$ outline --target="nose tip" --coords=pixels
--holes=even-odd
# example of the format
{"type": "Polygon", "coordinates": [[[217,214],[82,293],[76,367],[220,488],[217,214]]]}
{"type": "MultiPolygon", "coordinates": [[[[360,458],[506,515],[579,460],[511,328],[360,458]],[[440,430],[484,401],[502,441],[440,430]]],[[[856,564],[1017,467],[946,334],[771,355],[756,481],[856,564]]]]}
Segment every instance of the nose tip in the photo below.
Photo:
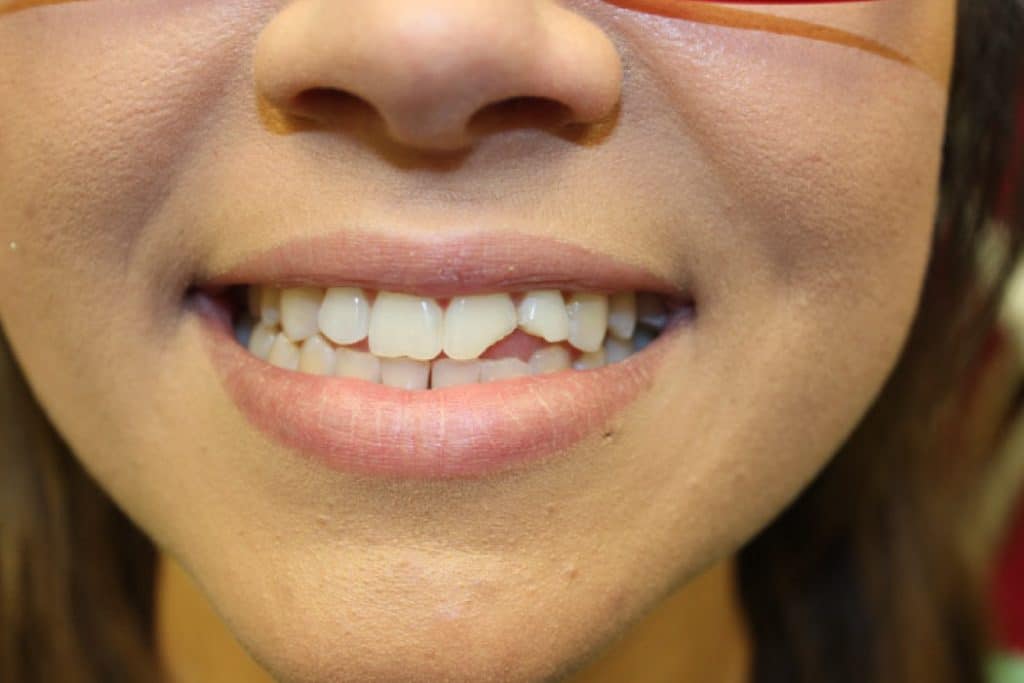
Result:
{"type": "Polygon", "coordinates": [[[336,129],[367,111],[380,117],[390,138],[402,144],[425,150],[457,150],[471,145],[483,134],[476,124],[483,118],[508,119],[543,127],[563,123],[595,123],[610,115],[619,99],[623,72],[617,49],[602,29],[584,17],[549,0],[394,0],[385,4],[375,0],[297,0],[280,11],[260,33],[253,61],[257,92],[280,110],[336,129]]]}

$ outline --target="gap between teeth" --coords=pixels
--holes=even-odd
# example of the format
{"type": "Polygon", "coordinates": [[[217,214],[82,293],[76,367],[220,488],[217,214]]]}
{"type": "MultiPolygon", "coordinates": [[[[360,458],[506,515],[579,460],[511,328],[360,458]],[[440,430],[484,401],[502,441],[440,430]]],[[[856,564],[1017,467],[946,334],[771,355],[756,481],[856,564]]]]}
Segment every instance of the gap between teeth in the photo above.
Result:
{"type": "Polygon", "coordinates": [[[247,288],[248,312],[236,319],[236,337],[253,354],[281,368],[323,375],[350,377],[408,389],[438,388],[574,369],[585,370],[620,361],[644,347],[665,328],[669,316],[661,297],[647,293],[622,292],[610,295],[542,290],[514,294],[501,293],[453,297],[444,305],[436,299],[392,292],[372,292],[350,287],[333,288],[251,286],[247,288]],[[526,362],[517,357],[481,359],[479,355],[517,330],[546,341],[526,362]]]}

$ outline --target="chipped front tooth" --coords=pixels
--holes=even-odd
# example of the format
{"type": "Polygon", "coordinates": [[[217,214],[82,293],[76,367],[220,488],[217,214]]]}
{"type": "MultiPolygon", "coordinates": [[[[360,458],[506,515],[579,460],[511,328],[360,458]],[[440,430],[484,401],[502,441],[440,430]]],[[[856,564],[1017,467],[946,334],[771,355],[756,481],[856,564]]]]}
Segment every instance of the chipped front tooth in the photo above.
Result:
{"type": "Polygon", "coordinates": [[[281,323],[284,333],[293,341],[300,342],[316,334],[318,330],[318,316],[321,302],[323,298],[323,289],[307,287],[283,289],[281,295],[281,323]]]}
{"type": "Polygon", "coordinates": [[[480,379],[481,382],[488,382],[530,375],[530,368],[529,364],[517,358],[504,358],[502,359],[480,361],[481,368],[480,379]]]}
{"type": "Polygon", "coordinates": [[[633,291],[616,293],[609,298],[608,329],[613,335],[623,340],[628,340],[633,334],[637,320],[636,307],[636,296],[633,291]]]}
{"type": "Polygon", "coordinates": [[[396,358],[406,356],[414,359],[429,360],[440,354],[442,346],[443,311],[433,299],[380,291],[370,313],[369,338],[369,349],[374,355],[384,358],[396,358]]]}
{"type": "Polygon", "coordinates": [[[636,310],[637,320],[642,323],[651,327],[662,329],[667,325],[667,312],[661,298],[656,295],[649,293],[641,293],[636,296],[636,310]]]}
{"type": "Polygon", "coordinates": [[[444,318],[444,351],[447,356],[454,359],[465,360],[477,358],[488,348],[515,330],[517,323],[517,312],[508,294],[483,295],[454,297],[450,302],[444,318]]]}
{"type": "Polygon", "coordinates": [[[605,351],[602,349],[592,352],[588,352],[581,354],[577,360],[573,364],[573,368],[577,370],[584,370],[600,368],[606,364],[605,351]]]}
{"type": "Polygon", "coordinates": [[[348,349],[337,349],[336,353],[335,376],[363,379],[370,382],[381,383],[381,361],[377,357],[370,353],[348,349]]]}
{"type": "Polygon", "coordinates": [[[267,325],[274,325],[279,324],[281,319],[280,310],[280,302],[281,290],[275,287],[269,286],[260,286],[260,292],[259,303],[260,317],[261,321],[267,325]]]}
{"type": "Polygon", "coordinates": [[[603,295],[580,293],[573,293],[566,307],[569,320],[569,342],[578,349],[585,352],[594,352],[600,349],[608,324],[608,297],[603,295]]]}
{"type": "Polygon", "coordinates": [[[623,360],[633,353],[633,344],[631,340],[625,340],[609,335],[605,340],[603,348],[605,356],[605,363],[610,364],[623,360]]]}
{"type": "Polygon", "coordinates": [[[293,370],[297,370],[299,365],[300,355],[299,347],[294,343],[284,334],[277,334],[274,341],[268,356],[268,363],[284,369],[293,370]]]}
{"type": "Polygon", "coordinates": [[[427,389],[430,375],[430,363],[408,358],[386,358],[381,360],[381,378],[384,385],[410,390],[416,390],[427,389]]]}
{"type": "Polygon", "coordinates": [[[300,353],[299,370],[308,373],[322,375],[333,375],[336,361],[336,353],[330,343],[320,335],[316,334],[306,339],[302,344],[300,353]]]}
{"type": "Polygon", "coordinates": [[[554,345],[539,349],[532,354],[529,361],[530,373],[534,375],[546,374],[568,369],[571,367],[571,360],[569,351],[565,347],[558,345],[554,345]]]}
{"type": "Polygon", "coordinates": [[[480,362],[475,360],[465,360],[437,359],[431,365],[431,388],[438,388],[475,383],[479,381],[481,369],[480,362]]]}
{"type": "Polygon", "coordinates": [[[542,337],[549,342],[555,342],[567,340],[569,335],[569,319],[561,292],[557,290],[528,291],[520,302],[517,311],[519,327],[529,334],[542,337]]]}
{"type": "Polygon", "coordinates": [[[354,344],[366,338],[369,328],[370,305],[364,291],[358,288],[329,288],[326,293],[320,308],[318,320],[320,331],[328,338],[340,345],[354,344]]]}
{"type": "Polygon", "coordinates": [[[260,323],[255,325],[249,339],[248,346],[249,351],[254,355],[264,360],[268,360],[271,350],[278,335],[277,328],[260,323]]]}

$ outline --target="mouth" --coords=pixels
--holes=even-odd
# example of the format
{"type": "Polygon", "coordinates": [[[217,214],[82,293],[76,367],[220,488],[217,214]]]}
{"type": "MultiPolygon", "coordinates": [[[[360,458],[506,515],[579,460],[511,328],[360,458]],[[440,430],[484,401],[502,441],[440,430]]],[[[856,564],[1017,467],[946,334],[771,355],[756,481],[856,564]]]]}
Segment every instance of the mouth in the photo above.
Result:
{"type": "Polygon", "coordinates": [[[336,470],[362,475],[427,479],[486,476],[562,453],[589,435],[607,433],[617,414],[651,386],[671,340],[683,337],[696,320],[696,302],[689,291],[608,257],[560,241],[475,235],[426,240],[345,233],[292,242],[257,255],[224,272],[203,279],[189,290],[188,303],[202,322],[207,349],[228,396],[257,430],[285,448],[336,470]]]}

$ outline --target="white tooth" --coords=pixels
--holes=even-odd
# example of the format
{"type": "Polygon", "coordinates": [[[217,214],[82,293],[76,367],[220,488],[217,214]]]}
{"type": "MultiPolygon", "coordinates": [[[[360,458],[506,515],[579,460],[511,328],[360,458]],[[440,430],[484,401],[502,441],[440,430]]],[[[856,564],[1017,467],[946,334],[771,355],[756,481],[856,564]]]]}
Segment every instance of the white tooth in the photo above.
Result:
{"type": "Polygon", "coordinates": [[[637,319],[636,308],[636,296],[633,291],[616,293],[609,298],[608,329],[613,335],[623,340],[630,339],[634,332],[637,319]]]}
{"type": "Polygon", "coordinates": [[[571,360],[569,351],[565,347],[558,345],[554,345],[548,347],[539,349],[533,353],[529,361],[530,370],[532,375],[546,374],[571,368],[571,360]]]}
{"type": "Polygon", "coordinates": [[[608,323],[608,297],[603,295],[580,293],[574,293],[570,299],[566,307],[569,319],[569,342],[578,349],[585,352],[593,352],[600,349],[604,338],[608,323]]]}
{"type": "Polygon", "coordinates": [[[623,360],[633,353],[633,341],[620,339],[614,336],[608,336],[605,341],[603,348],[605,356],[605,362],[609,364],[623,360]]]}
{"type": "Polygon", "coordinates": [[[308,338],[302,343],[299,364],[299,370],[304,372],[321,375],[333,375],[336,361],[336,355],[334,349],[328,341],[318,334],[308,338]]]}
{"type": "Polygon", "coordinates": [[[481,368],[479,361],[471,360],[438,359],[431,363],[431,388],[438,388],[475,383],[479,382],[481,368]]]}
{"type": "Polygon", "coordinates": [[[264,360],[268,359],[278,333],[276,328],[261,323],[255,326],[250,337],[248,347],[252,354],[264,360]]]}
{"type": "Polygon", "coordinates": [[[323,298],[323,289],[307,287],[284,289],[281,294],[281,322],[284,333],[293,341],[300,342],[316,334],[318,330],[317,323],[320,305],[323,298]]]}
{"type": "Polygon", "coordinates": [[[450,301],[444,320],[444,352],[450,358],[464,360],[477,358],[492,345],[515,330],[517,323],[517,312],[508,294],[481,295],[456,297],[450,301]]]}
{"type": "Polygon", "coordinates": [[[667,313],[661,298],[656,295],[649,293],[641,293],[636,296],[637,319],[646,325],[661,329],[665,327],[667,323],[667,313]]]}
{"type": "Polygon", "coordinates": [[[290,370],[297,370],[299,365],[300,353],[299,347],[291,341],[283,334],[277,334],[272,347],[269,353],[268,362],[278,367],[290,370]]]}
{"type": "Polygon", "coordinates": [[[381,360],[369,353],[347,349],[337,349],[336,358],[335,375],[343,377],[356,378],[376,383],[381,383],[381,360]]]}
{"type": "Polygon", "coordinates": [[[318,321],[320,329],[325,336],[340,345],[354,344],[363,340],[368,335],[370,308],[366,295],[361,288],[331,288],[327,291],[320,308],[318,321]]]}
{"type": "Polygon", "coordinates": [[[531,335],[543,337],[547,342],[556,342],[568,339],[569,331],[569,320],[561,292],[557,290],[541,290],[526,293],[518,307],[518,326],[531,335]]]}
{"type": "Polygon", "coordinates": [[[443,311],[434,299],[389,292],[379,292],[370,315],[369,338],[369,349],[375,355],[382,358],[394,358],[406,356],[414,359],[429,360],[438,355],[442,348],[443,311]]]}
{"type": "Polygon", "coordinates": [[[583,370],[600,368],[605,365],[605,353],[603,349],[592,352],[588,352],[581,354],[577,360],[573,364],[573,368],[577,370],[583,370]]]}
{"type": "Polygon", "coordinates": [[[381,371],[382,383],[389,386],[412,390],[427,389],[429,380],[430,368],[430,363],[406,358],[386,358],[381,360],[381,371]]]}
{"type": "Polygon", "coordinates": [[[480,361],[481,368],[480,381],[485,382],[497,381],[504,379],[525,376],[530,374],[530,368],[529,364],[517,358],[505,358],[501,359],[480,361]]]}
{"type": "Polygon", "coordinates": [[[259,302],[260,318],[263,323],[271,326],[280,323],[281,318],[280,311],[280,302],[281,290],[275,287],[269,286],[261,286],[259,302]]]}

